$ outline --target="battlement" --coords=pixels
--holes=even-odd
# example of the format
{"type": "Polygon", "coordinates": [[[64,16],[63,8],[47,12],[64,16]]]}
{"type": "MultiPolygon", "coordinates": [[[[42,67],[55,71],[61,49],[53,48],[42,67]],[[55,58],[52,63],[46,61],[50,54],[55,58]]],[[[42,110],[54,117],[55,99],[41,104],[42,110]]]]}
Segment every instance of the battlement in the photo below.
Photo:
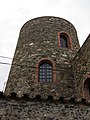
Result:
{"type": "Polygon", "coordinates": [[[42,96],[38,95],[34,96],[36,97],[30,98],[28,94],[23,94],[22,96],[17,94],[18,93],[13,92],[8,96],[4,95],[4,93],[2,92],[0,92],[0,99],[3,100],[9,100],[24,101],[29,101],[27,102],[35,101],[46,102],[51,101],[53,103],[57,102],[60,103],[67,104],[65,103],[70,104],[74,104],[78,105],[79,104],[90,105],[90,100],[84,99],[86,98],[77,99],[73,97],[67,98],[69,99],[62,97],[64,96],[59,97],[59,99],[56,99],[52,96],[50,95],[46,97],[48,98],[42,98],[42,96]]]}

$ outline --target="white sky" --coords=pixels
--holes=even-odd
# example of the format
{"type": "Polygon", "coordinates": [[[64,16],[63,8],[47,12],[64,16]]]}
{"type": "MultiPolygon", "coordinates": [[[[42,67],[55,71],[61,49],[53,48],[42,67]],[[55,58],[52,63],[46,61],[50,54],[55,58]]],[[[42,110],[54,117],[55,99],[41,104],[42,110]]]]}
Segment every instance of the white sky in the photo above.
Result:
{"type": "MultiPolygon", "coordinates": [[[[60,17],[66,19],[72,23],[75,27],[77,31],[80,44],[81,46],[89,34],[90,32],[90,0],[0,0],[0,56],[13,57],[17,42],[19,34],[19,32],[23,24],[29,20],[36,17],[45,16],[53,16],[60,17]]],[[[0,64],[0,90],[3,90],[5,86],[5,81],[6,83],[8,75],[10,67],[10,66],[0,64]]],[[[0,62],[6,62],[11,63],[11,60],[3,58],[0,58],[0,62]]]]}

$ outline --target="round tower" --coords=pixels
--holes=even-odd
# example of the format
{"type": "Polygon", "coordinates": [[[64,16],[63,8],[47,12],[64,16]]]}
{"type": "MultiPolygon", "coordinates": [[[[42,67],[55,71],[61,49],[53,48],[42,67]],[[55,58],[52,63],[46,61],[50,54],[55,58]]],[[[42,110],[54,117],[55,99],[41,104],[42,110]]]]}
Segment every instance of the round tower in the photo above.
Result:
{"type": "Polygon", "coordinates": [[[75,91],[74,80],[71,62],[73,58],[78,50],[80,46],[79,45],[77,34],[76,30],[72,24],[66,20],[58,17],[46,16],[45,17],[41,17],[33,19],[25,23],[21,29],[16,49],[15,53],[10,72],[6,87],[5,92],[6,95],[10,95],[10,93],[14,92],[18,93],[27,94],[32,98],[38,95],[39,95],[43,98],[47,98],[48,96],[52,96],[57,99],[58,98],[62,96],[67,98],[73,96],[75,96],[75,91]]]}

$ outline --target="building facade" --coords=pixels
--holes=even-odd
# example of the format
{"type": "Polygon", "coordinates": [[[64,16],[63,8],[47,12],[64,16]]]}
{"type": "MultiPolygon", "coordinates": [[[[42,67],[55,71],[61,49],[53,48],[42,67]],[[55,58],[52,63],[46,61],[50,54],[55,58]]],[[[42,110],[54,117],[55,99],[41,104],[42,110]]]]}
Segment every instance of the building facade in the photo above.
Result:
{"type": "Polygon", "coordinates": [[[42,17],[33,19],[24,24],[20,32],[19,38],[16,49],[10,73],[5,92],[8,96],[11,92],[16,92],[16,93],[20,92],[23,94],[27,94],[31,97],[36,97],[34,96],[39,95],[44,98],[47,98],[48,95],[50,95],[57,99],[62,96],[65,97],[69,98],[70,96],[78,98],[81,97],[86,97],[85,94],[90,94],[84,91],[86,91],[90,92],[90,85],[86,84],[90,84],[89,80],[90,70],[89,70],[90,65],[89,61],[90,57],[89,53],[90,49],[89,42],[89,36],[87,42],[80,48],[76,30],[74,26],[71,23],[64,19],[56,17],[51,17],[47,16],[49,17],[42,17]],[[87,82],[84,80],[87,79],[87,82]]]}
{"type": "MultiPolygon", "coordinates": [[[[34,98],[36,98],[43,101],[38,102],[36,105],[34,101],[25,104],[27,110],[22,113],[26,114],[26,112],[32,105],[32,109],[34,109],[34,112],[32,112],[28,111],[31,116],[35,111],[35,115],[39,117],[27,117],[29,118],[24,120],[31,120],[35,119],[39,120],[43,119],[44,120],[67,120],[67,118],[73,120],[77,119],[80,120],[89,120],[88,116],[90,115],[90,110],[88,106],[83,106],[83,108],[81,106],[83,105],[75,105],[75,101],[82,100],[83,98],[83,102],[88,101],[88,105],[89,104],[90,96],[90,37],[89,35],[80,49],[80,47],[78,39],[77,32],[74,26],[68,21],[64,19],[58,17],[48,16],[43,16],[45,17],[41,17],[33,19],[25,23],[21,29],[19,36],[17,45],[10,72],[5,91],[4,95],[6,96],[10,96],[15,95],[14,97],[22,98],[24,96],[28,96],[28,98],[34,100],[34,98]],[[64,97],[66,100],[71,100],[74,102],[71,106],[69,103],[65,104],[45,102],[45,100],[49,99],[50,100],[61,100],[63,103],[64,97]],[[85,112],[87,112],[87,119],[85,119],[85,112]],[[79,118],[78,111],[79,111],[79,114],[83,117],[79,118]],[[42,105],[44,107],[41,107],[41,103],[42,105]],[[55,113],[53,112],[58,111],[55,113]],[[82,108],[83,110],[81,111],[82,108]]],[[[24,104],[20,103],[15,102],[16,106],[22,105],[24,104]]],[[[20,115],[19,114],[20,119],[22,119],[20,115]]],[[[12,102],[11,100],[11,104],[13,104],[12,102]]],[[[18,111],[18,106],[17,109],[18,111]]],[[[22,107],[21,110],[23,109],[22,107]]]]}

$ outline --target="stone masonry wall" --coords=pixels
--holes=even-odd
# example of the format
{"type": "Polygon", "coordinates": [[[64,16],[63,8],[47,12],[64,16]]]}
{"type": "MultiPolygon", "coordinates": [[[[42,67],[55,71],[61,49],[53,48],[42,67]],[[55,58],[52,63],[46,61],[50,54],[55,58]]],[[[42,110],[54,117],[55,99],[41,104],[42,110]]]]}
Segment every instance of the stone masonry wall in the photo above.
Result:
{"type": "Polygon", "coordinates": [[[89,35],[86,40],[85,42],[76,55],[73,61],[73,67],[74,71],[75,75],[74,73],[75,83],[76,89],[78,98],[85,97],[83,96],[84,90],[84,83],[85,79],[89,76],[90,78],[89,74],[90,76],[90,35],[89,35]]]}
{"type": "Polygon", "coordinates": [[[0,120],[90,120],[90,106],[89,106],[82,104],[65,103],[61,103],[58,101],[59,102],[43,101],[45,102],[39,101],[28,101],[22,100],[6,99],[1,99],[0,97],[0,120]]]}
{"type": "Polygon", "coordinates": [[[44,98],[48,96],[48,95],[52,95],[57,98],[61,96],[69,97],[70,96],[74,96],[75,91],[74,90],[75,87],[73,83],[73,75],[71,65],[71,61],[75,55],[79,48],[79,44],[78,40],[77,33],[73,25],[69,22],[61,18],[55,17],[40,17],[42,18],[37,18],[29,21],[23,26],[20,32],[19,38],[11,69],[10,73],[5,92],[7,95],[11,93],[12,92],[17,92],[27,93],[31,96],[33,97],[39,94],[44,98]],[[54,81],[47,83],[40,83],[37,79],[38,74],[37,71],[37,65],[41,59],[49,60],[53,63],[55,64],[54,70],[53,70],[55,74],[54,75],[53,79],[55,79],[54,81]],[[58,33],[63,31],[70,35],[72,43],[72,49],[66,48],[62,48],[58,47],[58,33]]]}

